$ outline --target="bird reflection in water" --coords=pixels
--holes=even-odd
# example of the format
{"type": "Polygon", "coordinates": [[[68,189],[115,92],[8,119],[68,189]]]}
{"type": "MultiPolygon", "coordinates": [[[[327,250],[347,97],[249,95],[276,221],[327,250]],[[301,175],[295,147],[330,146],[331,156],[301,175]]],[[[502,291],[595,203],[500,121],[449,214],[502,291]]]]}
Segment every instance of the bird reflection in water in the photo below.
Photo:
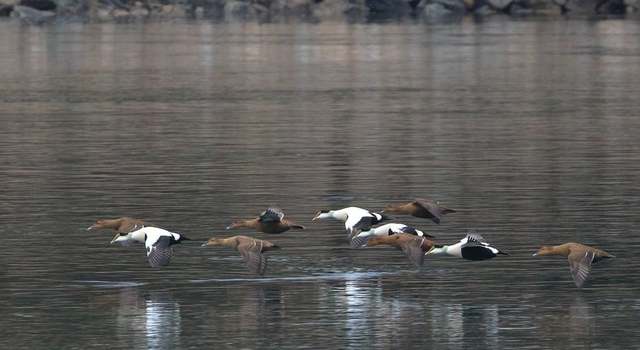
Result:
{"type": "Polygon", "coordinates": [[[495,348],[499,347],[498,339],[500,317],[499,316],[499,307],[495,304],[473,305],[468,305],[457,303],[452,304],[437,304],[430,306],[431,321],[430,328],[435,343],[450,346],[462,346],[462,344],[474,344],[481,348],[495,348]]]}
{"type": "Polygon", "coordinates": [[[144,341],[141,337],[138,341],[145,342],[146,349],[154,349],[172,347],[180,344],[181,324],[181,315],[179,303],[175,301],[169,293],[165,292],[154,292],[147,294],[141,295],[139,289],[135,288],[125,288],[120,291],[119,298],[120,303],[118,309],[117,322],[118,328],[119,338],[124,339],[130,339],[131,334],[144,334],[144,341]]]}

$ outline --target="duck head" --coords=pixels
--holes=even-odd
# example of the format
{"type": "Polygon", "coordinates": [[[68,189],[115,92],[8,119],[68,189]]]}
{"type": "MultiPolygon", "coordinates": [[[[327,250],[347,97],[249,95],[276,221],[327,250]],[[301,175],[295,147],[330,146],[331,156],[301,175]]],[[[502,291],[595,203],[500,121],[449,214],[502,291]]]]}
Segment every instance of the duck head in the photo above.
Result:
{"type": "Polygon", "coordinates": [[[549,255],[553,255],[556,253],[553,247],[547,246],[541,246],[537,252],[532,255],[535,256],[540,256],[549,255]]]}
{"type": "Polygon", "coordinates": [[[116,233],[112,239],[110,243],[111,244],[115,243],[119,243],[123,245],[127,245],[133,242],[135,240],[127,233],[116,233]]]}
{"type": "Polygon", "coordinates": [[[236,235],[232,237],[226,238],[211,238],[206,242],[201,245],[201,247],[212,246],[225,246],[235,248],[238,246],[239,242],[236,235]]]}
{"type": "Polygon", "coordinates": [[[211,246],[218,246],[223,245],[223,239],[219,238],[210,238],[209,240],[201,245],[202,247],[211,246]]]}
{"type": "Polygon", "coordinates": [[[446,253],[446,246],[442,245],[433,245],[431,249],[424,254],[427,255],[445,255],[446,253]]]}
{"type": "Polygon", "coordinates": [[[333,211],[331,210],[322,210],[318,211],[312,220],[313,221],[324,219],[333,218],[333,211]]]}
{"type": "Polygon", "coordinates": [[[118,227],[119,223],[116,219],[98,219],[94,224],[87,228],[88,231],[99,229],[108,229],[106,228],[114,229],[118,227]]]}

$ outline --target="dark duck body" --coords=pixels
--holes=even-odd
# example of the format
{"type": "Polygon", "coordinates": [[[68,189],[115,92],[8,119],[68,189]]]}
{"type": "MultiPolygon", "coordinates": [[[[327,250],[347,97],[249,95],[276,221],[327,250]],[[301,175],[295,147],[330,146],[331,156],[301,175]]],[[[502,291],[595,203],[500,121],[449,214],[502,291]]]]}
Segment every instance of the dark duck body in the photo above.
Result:
{"type": "Polygon", "coordinates": [[[410,215],[416,217],[429,219],[438,224],[440,224],[442,217],[447,214],[456,212],[456,210],[442,206],[439,202],[428,199],[415,199],[414,201],[403,204],[392,204],[388,205],[384,208],[383,213],[410,215]]]}
{"type": "Polygon", "coordinates": [[[254,229],[258,232],[270,234],[276,234],[283,233],[291,229],[298,229],[303,230],[305,226],[299,225],[292,221],[284,218],[285,213],[281,210],[276,208],[269,208],[261,213],[259,217],[247,220],[236,221],[227,227],[227,229],[246,228],[254,229]]]}

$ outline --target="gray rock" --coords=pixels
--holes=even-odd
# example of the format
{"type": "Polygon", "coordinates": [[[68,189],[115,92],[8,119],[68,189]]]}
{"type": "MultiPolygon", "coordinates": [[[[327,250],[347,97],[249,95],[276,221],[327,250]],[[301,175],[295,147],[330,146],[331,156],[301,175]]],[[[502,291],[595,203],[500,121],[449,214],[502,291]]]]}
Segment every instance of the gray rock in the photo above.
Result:
{"type": "Polygon", "coordinates": [[[320,20],[337,20],[346,21],[351,23],[364,21],[368,14],[368,7],[366,7],[364,0],[324,0],[314,5],[313,12],[320,20]]]}
{"type": "Polygon", "coordinates": [[[511,4],[515,0],[487,0],[488,4],[493,8],[500,11],[505,11],[511,4]]]}
{"type": "Polygon", "coordinates": [[[315,13],[316,8],[318,5],[312,0],[272,0],[269,7],[270,18],[272,22],[286,22],[291,20],[314,23],[318,22],[319,20],[315,13]]]}
{"type": "Polygon", "coordinates": [[[56,15],[55,12],[49,11],[42,11],[34,9],[30,7],[22,6],[14,6],[14,10],[13,12],[19,19],[25,23],[33,25],[41,25],[50,22],[54,20],[56,15]]]}
{"type": "Polygon", "coordinates": [[[10,16],[13,11],[13,5],[10,5],[0,4],[0,17],[6,17],[10,16]]]}
{"type": "Polygon", "coordinates": [[[528,16],[533,14],[533,9],[532,9],[526,4],[524,4],[520,2],[515,2],[509,9],[509,14],[512,16],[519,17],[523,17],[528,16]]]}
{"type": "Polygon", "coordinates": [[[248,1],[238,0],[231,0],[226,3],[225,8],[225,19],[232,21],[246,21],[255,19],[255,14],[250,3],[248,1]]]}
{"type": "Polygon", "coordinates": [[[429,23],[443,23],[455,21],[460,20],[463,16],[464,11],[462,13],[454,9],[450,9],[442,3],[438,2],[432,2],[426,4],[423,9],[422,14],[423,19],[429,23]]]}
{"type": "Polygon", "coordinates": [[[490,16],[496,13],[490,6],[486,5],[482,5],[477,7],[473,9],[473,14],[476,16],[483,17],[490,16]]]}
{"type": "Polygon", "coordinates": [[[186,9],[186,13],[190,16],[195,18],[199,17],[199,13],[201,12],[202,17],[209,18],[215,20],[223,20],[225,13],[225,8],[226,0],[191,0],[187,2],[186,9]]]}
{"type": "Polygon", "coordinates": [[[458,14],[464,14],[465,10],[465,4],[463,0],[432,0],[432,2],[441,4],[449,10],[458,14]]]}
{"type": "Polygon", "coordinates": [[[397,18],[405,16],[410,13],[411,9],[408,1],[402,0],[365,0],[365,4],[369,10],[370,17],[379,18],[397,18]]]}

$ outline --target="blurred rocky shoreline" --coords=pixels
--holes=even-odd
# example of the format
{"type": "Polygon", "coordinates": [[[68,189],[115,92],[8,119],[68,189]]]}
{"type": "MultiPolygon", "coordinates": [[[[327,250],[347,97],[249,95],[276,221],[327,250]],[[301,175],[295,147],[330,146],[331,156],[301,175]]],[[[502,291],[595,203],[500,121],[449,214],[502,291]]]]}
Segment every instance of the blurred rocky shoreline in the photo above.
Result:
{"type": "Polygon", "coordinates": [[[351,23],[361,23],[381,21],[396,21],[409,19],[431,23],[455,22],[467,16],[478,18],[497,15],[517,17],[536,16],[571,16],[588,18],[601,17],[638,18],[640,0],[141,0],[0,0],[0,17],[16,18],[27,24],[39,25],[56,21],[76,20],[89,21],[111,21],[122,22],[155,19],[159,20],[180,18],[203,19],[218,21],[273,23],[300,22],[315,23],[323,21],[343,21],[351,23]]]}

